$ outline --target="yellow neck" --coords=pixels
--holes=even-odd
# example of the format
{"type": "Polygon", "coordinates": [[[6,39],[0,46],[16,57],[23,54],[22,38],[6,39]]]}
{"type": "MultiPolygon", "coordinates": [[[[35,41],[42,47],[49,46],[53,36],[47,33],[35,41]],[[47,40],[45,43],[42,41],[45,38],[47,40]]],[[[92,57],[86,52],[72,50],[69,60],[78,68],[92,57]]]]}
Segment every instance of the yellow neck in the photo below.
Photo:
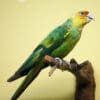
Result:
{"type": "Polygon", "coordinates": [[[79,28],[83,28],[84,26],[84,24],[83,24],[85,20],[84,18],[79,18],[79,16],[75,16],[73,17],[72,18],[73,22],[73,26],[79,28]]]}

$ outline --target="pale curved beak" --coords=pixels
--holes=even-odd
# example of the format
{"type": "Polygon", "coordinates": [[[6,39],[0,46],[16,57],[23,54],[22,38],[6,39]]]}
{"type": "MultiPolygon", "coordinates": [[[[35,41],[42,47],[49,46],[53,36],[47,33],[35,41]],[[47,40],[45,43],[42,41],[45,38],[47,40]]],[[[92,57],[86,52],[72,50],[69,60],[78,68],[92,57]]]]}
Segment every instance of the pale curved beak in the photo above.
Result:
{"type": "Polygon", "coordinates": [[[95,22],[95,18],[90,12],[87,16],[90,20],[94,20],[95,22]]]}

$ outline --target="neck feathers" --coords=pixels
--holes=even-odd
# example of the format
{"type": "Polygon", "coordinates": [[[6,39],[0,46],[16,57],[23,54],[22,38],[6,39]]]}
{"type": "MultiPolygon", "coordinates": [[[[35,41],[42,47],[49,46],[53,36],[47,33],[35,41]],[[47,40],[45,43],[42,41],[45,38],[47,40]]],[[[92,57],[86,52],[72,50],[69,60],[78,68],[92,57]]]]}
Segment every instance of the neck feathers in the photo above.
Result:
{"type": "Polygon", "coordinates": [[[84,25],[79,25],[79,24],[78,20],[73,20],[73,18],[68,19],[63,25],[68,29],[72,29],[75,28],[81,31],[83,29],[84,25]]]}

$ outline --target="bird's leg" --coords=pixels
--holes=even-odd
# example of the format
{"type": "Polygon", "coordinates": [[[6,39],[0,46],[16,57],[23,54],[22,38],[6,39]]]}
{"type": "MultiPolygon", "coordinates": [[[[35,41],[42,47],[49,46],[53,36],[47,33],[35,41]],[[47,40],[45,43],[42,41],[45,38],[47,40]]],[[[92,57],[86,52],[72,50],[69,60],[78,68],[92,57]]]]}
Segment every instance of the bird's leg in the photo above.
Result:
{"type": "Polygon", "coordinates": [[[75,59],[71,59],[70,63],[69,61],[62,60],[62,59],[58,57],[54,58],[48,55],[46,55],[45,58],[46,61],[50,64],[51,68],[51,70],[49,72],[49,76],[51,76],[57,68],[63,71],[66,71],[67,70],[73,73],[77,71],[75,70],[79,70],[81,68],[77,66],[79,66],[79,65],[76,61],[75,59]]]}
{"type": "Polygon", "coordinates": [[[46,61],[50,64],[51,68],[51,70],[49,72],[49,76],[51,76],[54,72],[56,69],[57,68],[63,71],[66,70],[72,70],[70,62],[66,61],[63,60],[58,57],[54,58],[50,56],[46,55],[45,58],[46,61]]]}

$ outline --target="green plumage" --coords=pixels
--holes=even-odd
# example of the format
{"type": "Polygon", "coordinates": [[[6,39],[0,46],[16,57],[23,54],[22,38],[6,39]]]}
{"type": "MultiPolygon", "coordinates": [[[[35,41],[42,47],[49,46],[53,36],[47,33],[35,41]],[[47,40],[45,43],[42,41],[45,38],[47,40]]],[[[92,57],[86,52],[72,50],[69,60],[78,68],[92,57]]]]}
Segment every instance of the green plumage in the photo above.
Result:
{"type": "Polygon", "coordinates": [[[42,69],[48,66],[49,65],[45,62],[44,57],[45,55],[49,55],[53,57],[57,57],[64,58],[74,47],[80,38],[82,29],[83,29],[83,26],[78,27],[74,25],[73,24],[73,20],[75,19],[71,18],[69,19],[63,24],[56,28],[52,31],[49,34],[37,47],[32,53],[22,66],[18,69],[14,75],[8,79],[8,82],[15,80],[18,78],[22,77],[23,76],[27,75],[26,77],[20,86],[12,97],[12,100],[16,100],[27,87],[35,78],[39,73],[41,70],[42,69]]]}

